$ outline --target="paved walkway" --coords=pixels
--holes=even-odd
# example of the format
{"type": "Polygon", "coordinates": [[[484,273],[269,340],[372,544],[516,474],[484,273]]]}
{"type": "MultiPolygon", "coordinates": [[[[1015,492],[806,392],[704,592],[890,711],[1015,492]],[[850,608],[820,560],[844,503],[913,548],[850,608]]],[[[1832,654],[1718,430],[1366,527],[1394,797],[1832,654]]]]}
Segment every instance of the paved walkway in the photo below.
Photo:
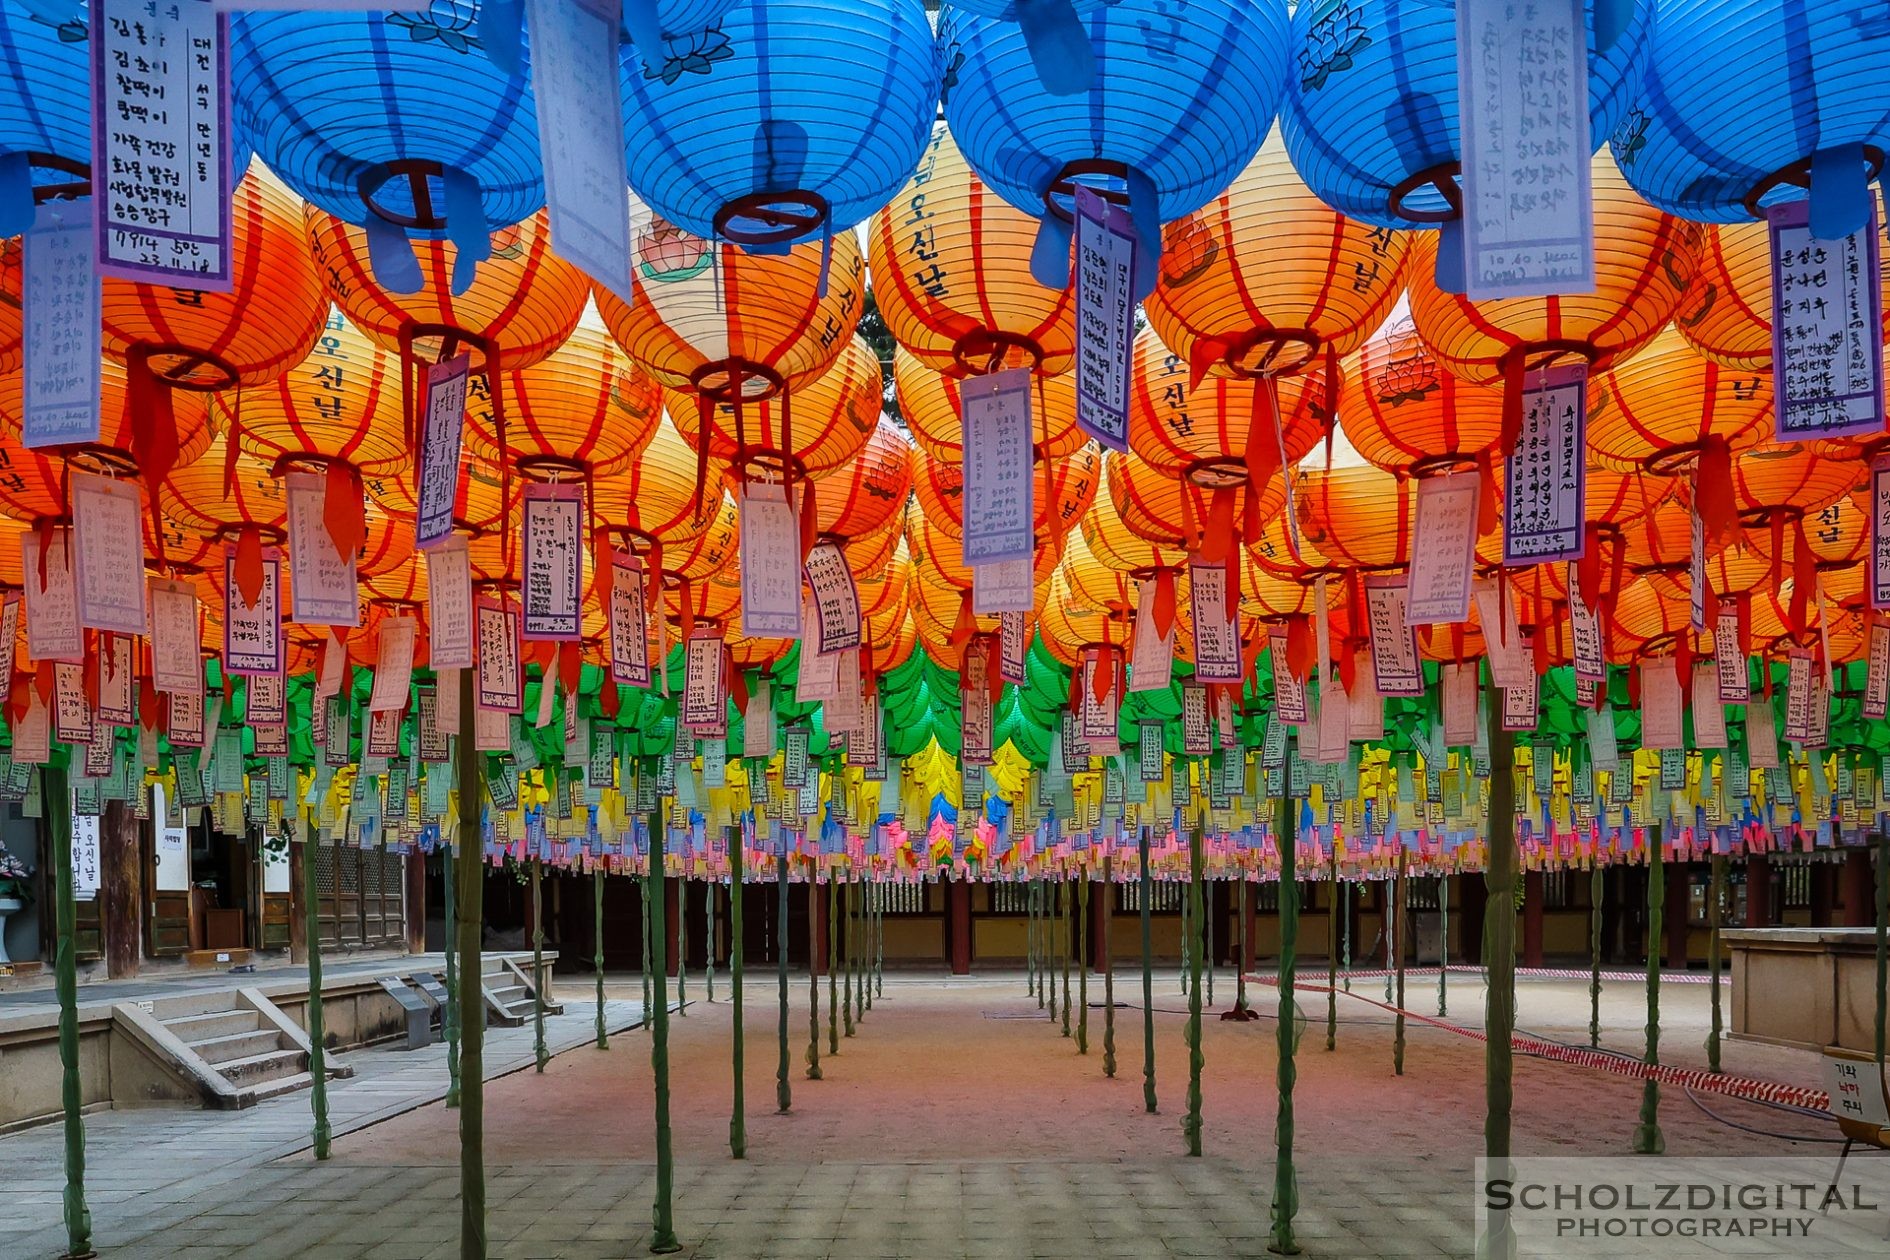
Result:
{"type": "MultiPolygon", "coordinates": [[[[277,966],[260,966],[253,972],[233,972],[228,969],[166,972],[132,979],[80,984],[76,990],[79,1007],[173,996],[189,992],[300,982],[305,988],[309,972],[305,965],[284,964],[277,966]]],[[[390,953],[323,960],[324,986],[356,976],[403,974],[445,967],[443,953],[425,954],[390,953]]],[[[36,1012],[39,1007],[57,1011],[58,999],[49,974],[46,985],[0,992],[0,1014],[12,1015],[36,1012]]],[[[487,950],[487,957],[503,951],[487,950]]]]}
{"type": "MultiPolygon", "coordinates": [[[[268,1164],[310,1148],[312,1119],[310,1093],[305,1090],[273,1098],[240,1112],[171,1108],[105,1111],[87,1116],[87,1196],[93,1217],[95,1244],[108,1253],[144,1257],[152,1244],[117,1245],[165,1234],[171,1225],[202,1210],[203,1202],[243,1203],[275,1179],[268,1164]]],[[[63,1125],[48,1124],[0,1138],[0,1256],[13,1260],[60,1254],[66,1241],[62,1221],[63,1125]]],[[[444,1098],[448,1080],[444,1042],[413,1051],[384,1046],[350,1051],[340,1055],[357,1073],[352,1079],[330,1081],[328,1092],[331,1129],[338,1138],[444,1098]]],[[[518,1028],[488,1027],[485,1040],[486,1080],[491,1081],[533,1066],[533,1029],[530,1021],[518,1028]]],[[[547,1017],[547,1046],[554,1055],[595,1042],[595,1004],[567,1001],[564,1015],[547,1017]]],[[[643,1013],[640,1001],[606,1001],[607,1028],[614,1034],[640,1026],[643,1013]]],[[[284,1193],[296,1193],[296,1177],[287,1177],[284,1193]]]]}
{"type": "MultiPolygon", "coordinates": [[[[1159,1113],[1144,1112],[1140,1008],[1118,1005],[1116,1079],[1103,1075],[1103,1009],[1091,1005],[1087,1056],[1023,992],[1022,976],[957,979],[889,975],[873,1010],[829,1053],[825,980],[820,985],[821,1081],[807,1079],[807,977],[791,980],[789,1113],[775,1111],[776,1012],[773,976],[750,976],[745,1005],[747,1159],[729,1159],[731,1010],[723,977],[712,1005],[692,974],[688,1015],[671,1020],[676,1230],[687,1256],[749,1259],[1264,1257],[1274,1182],[1276,993],[1254,986],[1256,1021],[1204,1023],[1204,1158],[1186,1158],[1179,1124],[1187,1104],[1183,1007],[1170,972],[1155,987],[1159,1113]]],[[[149,1260],[447,1260],[459,1254],[457,1115],[433,1103],[444,1084],[436,1047],[421,1058],[390,1050],[350,1056],[362,1076],[333,1090],[340,1140],[324,1165],[306,1154],[306,1094],[243,1113],[117,1113],[91,1119],[95,1240],[103,1254],[149,1260]],[[407,1091],[394,1078],[404,1071],[431,1077],[407,1091]]],[[[1404,1076],[1391,1073],[1391,1024],[1381,1011],[1341,1000],[1335,1050],[1324,1049],[1324,1002],[1304,1004],[1297,1093],[1298,1241],[1308,1255],[1336,1260],[1469,1256],[1473,1250],[1474,1158],[1482,1149],[1483,1050],[1448,1030],[1409,1027],[1404,1076]]],[[[559,986],[568,1014],[553,1021],[553,1046],[568,1047],[543,1076],[528,1072],[530,1030],[494,1030],[490,1054],[498,1076],[486,1091],[487,1231],[493,1260],[615,1260],[647,1254],[654,1178],[648,1038],[633,1034],[592,1053],[590,987],[578,978],[559,986]]],[[[1639,1083],[1564,1064],[1517,1059],[1513,1140],[1518,1155],[1576,1156],[1605,1169],[1629,1168],[1639,1083]]],[[[1659,1112],[1673,1156],[1836,1161],[1829,1121],[1727,1098],[1703,1106],[1670,1089],[1659,1112]]],[[[53,1127],[0,1142],[0,1205],[20,1199],[23,1228],[0,1236],[0,1256],[33,1260],[58,1254],[59,1131],[53,1127]]],[[[1586,984],[1541,982],[1521,990],[1522,1024],[1536,1033],[1585,1040],[1586,984]]],[[[1705,986],[1676,986],[1664,996],[1663,1019],[1675,1062],[1697,1061],[1708,1012],[1705,986]]],[[[1737,1042],[1727,1048],[1727,1069],[1795,1084],[1818,1080],[1817,1056],[1737,1042]]],[[[1644,1016],[1631,985],[1604,994],[1605,1044],[1632,1053],[1644,1016]]],[[[1872,1234],[1858,1251],[1722,1246],[1714,1255],[1881,1255],[1872,1234]]],[[[1452,977],[1449,1005],[1457,1020],[1481,1018],[1481,984],[1452,977]]],[[[635,1019],[636,978],[609,978],[613,1025],[635,1019]]],[[[1621,1245],[1613,1256],[1697,1256],[1670,1243],[1621,1245]]],[[[1139,1002],[1140,984],[1123,975],[1117,1003],[1139,1002]]],[[[1235,985],[1223,974],[1215,995],[1224,1010],[1235,985]]],[[[1411,993],[1413,1008],[1435,1009],[1435,993],[1411,993]]]]}

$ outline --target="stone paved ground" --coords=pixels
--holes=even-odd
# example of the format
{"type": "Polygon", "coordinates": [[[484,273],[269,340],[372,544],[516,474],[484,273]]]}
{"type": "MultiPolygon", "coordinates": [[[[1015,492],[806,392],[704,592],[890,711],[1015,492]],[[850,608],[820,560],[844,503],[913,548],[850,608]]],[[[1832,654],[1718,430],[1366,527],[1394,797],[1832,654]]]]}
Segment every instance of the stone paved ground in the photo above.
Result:
{"type": "MultiPolygon", "coordinates": [[[[745,1004],[749,1159],[728,1159],[729,1012],[725,979],[711,1007],[692,976],[689,1015],[671,1020],[676,1159],[675,1223],[687,1255],[709,1257],[1262,1256],[1275,1168],[1274,993],[1255,988],[1259,1022],[1205,1024],[1204,1159],[1183,1158],[1186,1067],[1181,998],[1170,971],[1156,987],[1159,1115],[1141,1107],[1141,1011],[1118,1010],[1118,1079],[1102,1075],[1102,1010],[1093,1008],[1087,1057],[1040,1015],[1018,976],[964,980],[898,975],[837,1057],[821,1045],[824,1080],[805,1080],[806,977],[791,985],[792,1112],[776,1115],[773,976],[752,978],[745,1004]]],[[[1324,1051],[1324,996],[1306,999],[1298,1094],[1299,1240],[1309,1255],[1345,1258],[1470,1255],[1472,1162],[1483,1142],[1483,1046],[1444,1030],[1412,1026],[1404,1077],[1392,1076],[1389,1016],[1341,998],[1338,1050],[1324,1051]]],[[[340,1138],[328,1164],[266,1150],[203,1181],[175,1181],[140,1219],[99,1216],[102,1251],[145,1260],[458,1256],[456,1115],[431,1104],[340,1138]]],[[[640,1032],[614,1038],[608,1054],[580,1045],[556,1059],[545,1076],[520,1072],[488,1085],[487,1185],[490,1255],[518,1260],[646,1255],[654,1182],[648,1037],[640,1032]]],[[[1527,1059],[1516,1061],[1515,1151],[1626,1159],[1640,1087],[1625,1078],[1527,1059]]],[[[1830,1137],[1828,1123],[1723,1098],[1703,1098],[1719,1120],[1669,1090],[1661,1112],[1670,1154],[1834,1156],[1836,1148],[1788,1139],[1830,1137]]],[[[1586,1040],[1586,985],[1526,982],[1518,1022],[1539,1035],[1586,1040]]],[[[1671,1062],[1700,1062],[1707,989],[1671,984],[1662,997],[1671,1062]]],[[[1818,1083],[1816,1056],[1732,1043],[1727,1069],[1799,1084],[1818,1083]]],[[[1639,993],[1617,985],[1603,1003],[1613,1047],[1639,1049],[1639,993]]],[[[91,1122],[95,1143],[135,1143],[140,1123],[175,1125],[178,1113],[143,1113],[91,1122]]],[[[46,1230],[0,1242],[0,1257],[54,1256],[61,1236],[46,1230]]],[[[1480,1020],[1482,992],[1473,977],[1451,978],[1451,1016],[1480,1020]]],[[[215,1143],[243,1118],[191,1113],[200,1142],[215,1143]]],[[[569,984],[565,1022],[588,1026],[587,985],[569,984]]],[[[0,1171],[15,1168],[14,1139],[0,1139],[0,1171]]],[[[635,979],[613,984],[612,997],[636,997],[635,979]]],[[[1430,981],[1412,1008],[1436,1009],[1430,981]]],[[[1233,983],[1223,974],[1215,994],[1226,1006],[1233,983]]],[[[1359,981],[1357,991],[1383,997],[1382,984],[1359,981]]],[[[1117,1000],[1140,999],[1126,975],[1117,1000]]],[[[58,1189],[34,1171],[33,1193],[58,1189]]]]}

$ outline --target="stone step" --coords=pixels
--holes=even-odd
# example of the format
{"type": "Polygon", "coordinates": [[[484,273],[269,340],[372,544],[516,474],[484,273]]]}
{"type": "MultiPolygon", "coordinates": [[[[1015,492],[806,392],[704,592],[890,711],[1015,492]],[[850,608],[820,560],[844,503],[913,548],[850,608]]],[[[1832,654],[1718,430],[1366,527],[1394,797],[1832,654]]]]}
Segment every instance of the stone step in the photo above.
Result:
{"type": "Polygon", "coordinates": [[[188,1042],[190,1049],[207,1062],[216,1066],[281,1049],[281,1033],[274,1027],[207,1038],[188,1042]]]}
{"type": "Polygon", "coordinates": [[[258,1011],[250,1009],[230,1009],[166,1018],[161,1021],[167,1030],[188,1044],[231,1034],[255,1031],[261,1027],[261,1017],[258,1011]]]}
{"type": "Polygon", "coordinates": [[[312,1084],[313,1076],[305,1070],[288,1075],[275,1077],[256,1084],[250,1092],[254,1102],[308,1088],[312,1084]]]}
{"type": "Polygon", "coordinates": [[[216,1065],[218,1072],[233,1085],[241,1089],[249,1089],[261,1084],[306,1071],[306,1056],[298,1049],[269,1051],[226,1061],[216,1065]]]}
{"type": "Polygon", "coordinates": [[[488,991],[496,1002],[505,1006],[512,1006],[521,1000],[530,1001],[529,992],[521,985],[513,984],[506,986],[488,986],[488,991]]]}

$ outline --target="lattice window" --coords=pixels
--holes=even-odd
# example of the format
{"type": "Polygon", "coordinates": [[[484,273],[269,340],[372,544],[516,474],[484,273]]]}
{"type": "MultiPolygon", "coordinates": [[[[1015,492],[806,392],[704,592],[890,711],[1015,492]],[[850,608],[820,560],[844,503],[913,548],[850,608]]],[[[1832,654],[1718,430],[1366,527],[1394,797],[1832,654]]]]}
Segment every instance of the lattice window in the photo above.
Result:
{"type": "Polygon", "coordinates": [[[920,884],[894,883],[896,884],[871,885],[878,910],[888,915],[912,915],[928,913],[928,885],[920,884]]]}
{"type": "MultiPolygon", "coordinates": [[[[1186,895],[1186,885],[1178,882],[1168,881],[1155,881],[1150,884],[1150,913],[1181,913],[1186,895]]],[[[1132,881],[1117,887],[1119,911],[1139,913],[1141,905],[1141,885],[1139,881],[1132,881]]]]}
{"type": "Polygon", "coordinates": [[[991,886],[990,904],[992,913],[1007,914],[1027,914],[1030,910],[1031,885],[1026,883],[999,882],[991,886]]]}

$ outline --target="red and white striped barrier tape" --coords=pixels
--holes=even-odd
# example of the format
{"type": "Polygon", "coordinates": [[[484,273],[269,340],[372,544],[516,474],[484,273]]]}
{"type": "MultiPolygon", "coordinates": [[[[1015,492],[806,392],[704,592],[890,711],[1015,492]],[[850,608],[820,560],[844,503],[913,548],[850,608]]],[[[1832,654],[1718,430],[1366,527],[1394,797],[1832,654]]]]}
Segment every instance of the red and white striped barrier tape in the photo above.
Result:
{"type": "MultiPolygon", "coordinates": [[[[1727,1096],[1823,1111],[1829,1110],[1829,1096],[1825,1090],[1659,1064],[1650,1065],[1640,1060],[1591,1049],[1569,1046],[1523,1035],[1512,1035],[1511,1044],[1514,1050],[1530,1056],[1644,1080],[1651,1078],[1664,1084],[1727,1096]]],[[[1485,1031],[1408,1010],[1402,1012],[1407,1019],[1462,1035],[1480,1042],[1488,1041],[1485,1031]]],[[[1341,994],[1394,1014],[1399,1013],[1397,1006],[1355,993],[1341,994]]],[[[1328,985],[1296,982],[1295,989],[1323,993],[1334,992],[1328,985]]],[[[1254,975],[1249,980],[1277,987],[1277,975],[1254,975]]]]}

